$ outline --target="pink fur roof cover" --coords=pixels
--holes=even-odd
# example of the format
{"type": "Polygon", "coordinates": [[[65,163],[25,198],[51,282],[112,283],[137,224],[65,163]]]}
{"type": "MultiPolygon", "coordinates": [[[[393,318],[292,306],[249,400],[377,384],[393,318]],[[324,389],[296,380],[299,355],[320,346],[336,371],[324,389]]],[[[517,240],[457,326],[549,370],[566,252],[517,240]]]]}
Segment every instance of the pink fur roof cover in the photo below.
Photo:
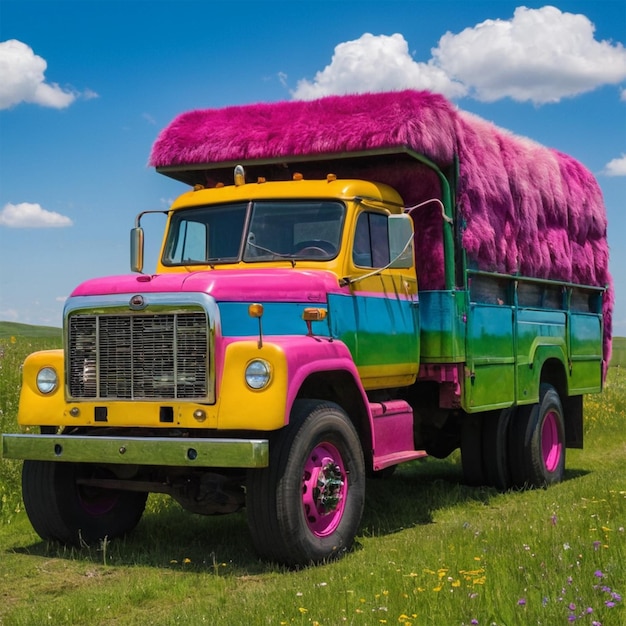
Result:
{"type": "MultiPolygon", "coordinates": [[[[609,359],[613,297],[612,283],[608,268],[607,219],[601,191],[593,175],[577,161],[567,155],[511,133],[466,112],[460,111],[442,96],[428,92],[409,91],[326,97],[315,101],[291,101],[192,111],[179,115],[159,135],[151,151],[150,165],[158,167],[211,165],[216,163],[322,155],[344,155],[349,152],[406,147],[423,155],[443,168],[451,166],[456,155],[459,159],[459,179],[456,195],[457,215],[466,223],[461,240],[471,262],[481,269],[609,287],[604,295],[605,359],[609,359]]],[[[396,186],[408,205],[433,196],[433,176],[427,169],[407,177],[405,169],[389,163],[369,173],[370,178],[396,186]]],[[[422,288],[442,288],[442,255],[440,239],[427,233],[441,230],[439,225],[424,221],[425,234],[416,236],[416,257],[422,288]]]]}

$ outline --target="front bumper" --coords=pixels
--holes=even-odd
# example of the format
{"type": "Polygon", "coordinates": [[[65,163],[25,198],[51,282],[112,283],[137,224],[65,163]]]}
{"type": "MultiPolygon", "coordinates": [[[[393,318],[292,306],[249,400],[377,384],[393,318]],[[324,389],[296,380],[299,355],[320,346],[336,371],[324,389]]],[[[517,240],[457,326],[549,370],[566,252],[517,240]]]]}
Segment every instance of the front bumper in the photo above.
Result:
{"type": "Polygon", "coordinates": [[[159,437],[119,437],[19,434],[5,434],[1,436],[2,446],[2,456],[6,458],[68,462],[186,467],[258,468],[268,466],[269,444],[267,439],[175,438],[159,437]]]}

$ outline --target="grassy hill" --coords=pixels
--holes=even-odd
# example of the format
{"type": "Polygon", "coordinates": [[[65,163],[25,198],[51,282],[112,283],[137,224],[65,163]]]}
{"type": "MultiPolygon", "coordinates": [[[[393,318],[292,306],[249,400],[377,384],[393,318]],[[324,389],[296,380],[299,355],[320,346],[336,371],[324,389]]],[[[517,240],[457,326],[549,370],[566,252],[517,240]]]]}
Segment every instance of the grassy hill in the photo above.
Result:
{"type": "Polygon", "coordinates": [[[12,322],[0,321],[0,339],[11,337],[40,338],[60,338],[62,334],[61,328],[58,328],[46,326],[36,326],[12,322]]]}

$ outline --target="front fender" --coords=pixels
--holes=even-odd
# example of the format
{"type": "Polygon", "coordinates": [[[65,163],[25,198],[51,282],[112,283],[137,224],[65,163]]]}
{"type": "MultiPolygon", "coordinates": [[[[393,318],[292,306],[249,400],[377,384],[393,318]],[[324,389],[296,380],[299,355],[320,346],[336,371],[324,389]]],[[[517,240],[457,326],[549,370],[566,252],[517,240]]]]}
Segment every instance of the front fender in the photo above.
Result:
{"type": "Polygon", "coordinates": [[[58,424],[60,415],[63,415],[66,406],[64,394],[65,382],[63,349],[36,352],[29,355],[24,362],[22,372],[22,384],[21,388],[18,415],[18,424],[23,427],[47,424],[58,424]],[[56,371],[58,379],[57,387],[50,394],[43,394],[37,389],[36,382],[37,373],[44,367],[51,367],[56,371]]]}
{"type": "Polygon", "coordinates": [[[256,341],[232,341],[225,346],[223,366],[218,397],[218,428],[226,430],[235,429],[276,430],[288,423],[291,408],[304,381],[313,373],[327,371],[345,371],[351,375],[362,397],[364,405],[367,406],[367,399],[348,348],[342,342],[317,337],[276,337],[266,336],[261,348],[256,341]],[[272,367],[272,376],[270,384],[262,390],[251,390],[245,382],[245,369],[248,363],[255,358],[265,359],[272,367]]]}

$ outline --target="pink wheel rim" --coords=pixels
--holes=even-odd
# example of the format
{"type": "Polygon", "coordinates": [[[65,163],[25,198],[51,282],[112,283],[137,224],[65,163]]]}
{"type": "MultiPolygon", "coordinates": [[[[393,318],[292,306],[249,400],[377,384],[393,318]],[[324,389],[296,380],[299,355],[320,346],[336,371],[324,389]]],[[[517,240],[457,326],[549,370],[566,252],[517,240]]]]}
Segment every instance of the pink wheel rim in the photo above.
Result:
{"type": "Polygon", "coordinates": [[[549,472],[553,472],[559,465],[562,452],[562,442],[559,435],[558,422],[557,415],[551,410],[546,416],[542,428],[542,452],[543,458],[546,468],[549,472]]]}
{"type": "Polygon", "coordinates": [[[348,488],[344,463],[338,450],[334,445],[325,442],[317,445],[310,453],[304,467],[302,485],[302,502],[304,514],[308,528],[315,536],[322,537],[330,535],[337,529],[343,516],[348,488]]]}

